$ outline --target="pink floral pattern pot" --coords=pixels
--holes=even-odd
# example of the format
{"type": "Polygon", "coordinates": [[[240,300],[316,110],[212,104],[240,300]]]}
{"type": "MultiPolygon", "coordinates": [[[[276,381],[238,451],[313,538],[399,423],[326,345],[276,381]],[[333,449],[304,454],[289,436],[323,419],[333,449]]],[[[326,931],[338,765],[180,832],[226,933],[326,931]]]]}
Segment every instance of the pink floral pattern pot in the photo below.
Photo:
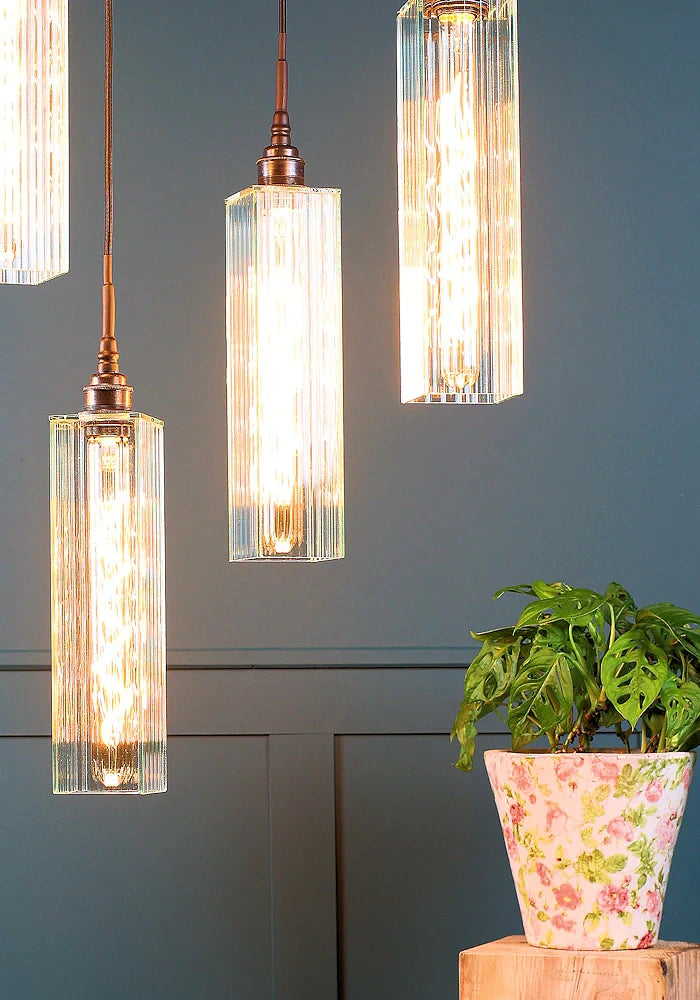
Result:
{"type": "Polygon", "coordinates": [[[657,941],[672,854],[685,807],[696,754],[679,752],[644,755],[613,752],[556,754],[491,750],[485,753],[486,766],[498,809],[528,943],[536,946],[573,950],[618,950],[650,947],[657,941]]]}

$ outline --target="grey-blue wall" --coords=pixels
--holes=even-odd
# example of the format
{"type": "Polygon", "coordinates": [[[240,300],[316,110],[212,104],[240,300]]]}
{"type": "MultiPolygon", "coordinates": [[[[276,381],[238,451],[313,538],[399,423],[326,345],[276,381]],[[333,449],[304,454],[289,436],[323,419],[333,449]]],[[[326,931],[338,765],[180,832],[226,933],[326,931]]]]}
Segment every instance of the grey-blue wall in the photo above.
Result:
{"type": "MultiPolygon", "coordinates": [[[[446,742],[471,627],[488,627],[514,611],[489,602],[497,586],[540,576],[600,587],[617,577],[643,602],[660,599],[698,608],[697,283],[698,9],[694,1],[609,5],[524,3],[520,12],[526,395],[494,408],[400,407],[398,389],[394,9],[391,5],[289,0],[292,122],[310,183],[343,188],[347,559],[320,566],[231,566],[226,559],[223,198],[255,180],[255,160],[267,140],[273,89],[276,5],[174,0],[116,5],[115,145],[118,326],[124,366],[136,388],[136,405],[165,419],[171,747],[168,796],[127,804],[52,799],[49,789],[47,415],[77,410],[99,334],[102,204],[102,4],[71,0],[71,272],[39,289],[0,288],[0,832],[2,836],[0,951],[7,998],[54,1000],[220,997],[322,1000],[342,994],[343,1000],[416,1000],[455,995],[457,949],[519,928],[483,773],[467,778],[449,769],[453,754],[446,742]]],[[[671,880],[664,936],[697,939],[700,873],[692,843],[700,806],[696,789],[678,850],[687,870],[671,880]]],[[[504,744],[494,724],[483,745],[504,744]]]]}

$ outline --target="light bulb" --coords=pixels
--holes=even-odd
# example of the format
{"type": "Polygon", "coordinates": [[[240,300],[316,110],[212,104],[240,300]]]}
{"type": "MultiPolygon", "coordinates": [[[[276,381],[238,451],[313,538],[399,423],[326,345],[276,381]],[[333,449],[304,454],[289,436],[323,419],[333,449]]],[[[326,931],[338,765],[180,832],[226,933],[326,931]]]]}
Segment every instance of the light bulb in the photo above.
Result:
{"type": "Polygon", "coordinates": [[[257,283],[257,304],[259,328],[259,361],[261,375],[259,389],[260,446],[258,476],[259,501],[262,514],[262,542],[265,555],[287,555],[304,542],[304,485],[300,480],[300,451],[302,447],[303,390],[306,380],[301,352],[304,344],[303,332],[309,321],[303,286],[303,274],[291,239],[294,223],[293,209],[288,206],[273,206],[266,213],[266,224],[260,250],[266,262],[257,283]]]}
{"type": "Polygon", "coordinates": [[[477,178],[477,146],[473,96],[473,61],[467,58],[469,28],[474,16],[465,13],[461,16],[445,14],[440,18],[440,30],[456,35],[450,50],[454,63],[454,74],[450,88],[437,100],[437,188],[436,197],[439,226],[438,273],[440,373],[446,392],[472,392],[479,373],[479,332],[480,286],[478,269],[479,257],[479,220],[477,178]]]}
{"type": "Polygon", "coordinates": [[[136,628],[134,500],[131,488],[133,481],[133,429],[127,423],[90,427],[87,441],[87,540],[90,586],[90,626],[91,630],[90,695],[92,706],[91,763],[94,779],[110,789],[137,781],[138,754],[138,703],[136,678],[133,667],[136,628]]]}

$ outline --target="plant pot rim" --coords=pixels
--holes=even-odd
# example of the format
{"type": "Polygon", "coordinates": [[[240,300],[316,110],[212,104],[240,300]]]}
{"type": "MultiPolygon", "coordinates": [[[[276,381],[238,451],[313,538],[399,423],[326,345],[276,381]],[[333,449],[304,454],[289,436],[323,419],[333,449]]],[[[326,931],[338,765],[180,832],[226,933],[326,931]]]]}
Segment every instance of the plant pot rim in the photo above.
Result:
{"type": "Polygon", "coordinates": [[[515,750],[508,748],[492,748],[484,751],[484,756],[498,754],[507,754],[520,757],[527,757],[550,758],[557,760],[575,757],[588,758],[603,755],[625,759],[644,757],[653,760],[672,758],[677,759],[682,757],[695,758],[698,753],[694,750],[685,751],[671,750],[659,752],[643,752],[638,749],[629,751],[610,748],[592,749],[587,751],[573,750],[554,752],[547,748],[527,750],[515,750]]]}

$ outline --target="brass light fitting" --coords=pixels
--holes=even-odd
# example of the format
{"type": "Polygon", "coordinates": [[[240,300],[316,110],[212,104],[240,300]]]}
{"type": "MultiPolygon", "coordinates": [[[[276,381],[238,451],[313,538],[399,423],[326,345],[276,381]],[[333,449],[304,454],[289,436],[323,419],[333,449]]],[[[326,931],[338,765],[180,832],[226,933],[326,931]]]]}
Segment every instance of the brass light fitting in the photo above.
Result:
{"type": "Polygon", "coordinates": [[[451,20],[463,19],[467,17],[471,20],[479,20],[489,18],[489,0],[424,0],[423,9],[424,17],[451,20]]]}
{"type": "Polygon", "coordinates": [[[286,56],[287,35],[286,26],[286,0],[279,0],[279,17],[278,56],[276,70],[276,104],[272,122],[270,145],[264,149],[262,157],[257,160],[258,176],[258,185],[271,185],[300,186],[304,185],[304,159],[300,157],[298,149],[291,144],[291,128],[288,110],[288,64],[286,56]]]}

